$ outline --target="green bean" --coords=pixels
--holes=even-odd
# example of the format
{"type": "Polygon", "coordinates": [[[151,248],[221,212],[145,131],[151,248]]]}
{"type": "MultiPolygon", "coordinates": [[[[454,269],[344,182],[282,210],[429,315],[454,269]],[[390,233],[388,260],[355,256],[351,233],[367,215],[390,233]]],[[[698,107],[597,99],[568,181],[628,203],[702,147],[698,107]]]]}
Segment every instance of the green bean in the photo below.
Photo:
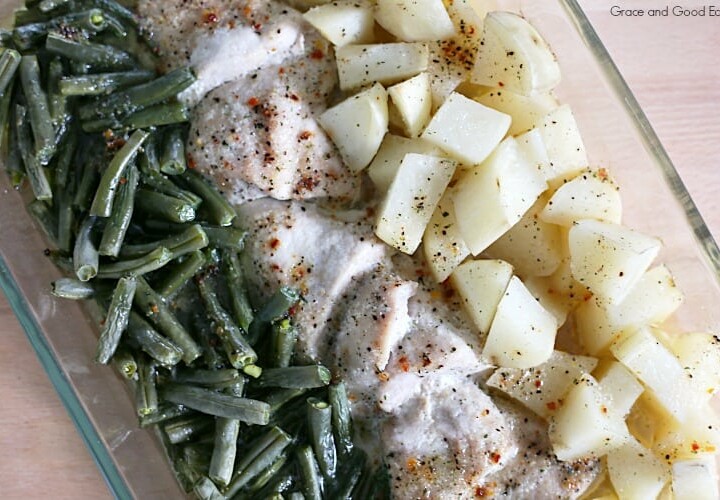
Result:
{"type": "MultiPolygon", "coordinates": [[[[188,464],[192,467],[203,472],[205,475],[208,472],[210,463],[210,456],[212,452],[212,445],[201,441],[190,443],[183,446],[182,451],[183,457],[188,464]]],[[[216,419],[216,428],[218,423],[216,419]]]]}
{"type": "Polygon", "coordinates": [[[63,65],[60,59],[56,57],[50,61],[48,66],[47,89],[48,100],[50,115],[55,130],[56,144],[63,137],[67,130],[71,117],[68,111],[67,102],[67,98],[59,92],[59,81],[63,74],[63,65]]]}
{"type": "Polygon", "coordinates": [[[37,3],[38,9],[42,12],[47,13],[52,11],[60,7],[66,6],[71,1],[67,0],[42,0],[37,3]]]}
{"type": "MultiPolygon", "coordinates": [[[[293,486],[295,473],[295,465],[293,461],[289,461],[288,453],[284,453],[280,458],[265,471],[250,485],[249,489],[250,495],[256,498],[262,498],[268,500],[283,499],[283,494],[293,486]]],[[[301,498],[305,497],[299,493],[301,498]]]]}
{"type": "Polygon", "coordinates": [[[200,225],[195,224],[190,226],[184,226],[187,228],[182,233],[171,236],[162,240],[147,243],[131,245],[125,245],[121,250],[120,255],[123,257],[134,257],[143,255],[152,250],[160,246],[168,248],[172,253],[173,258],[197,251],[208,246],[208,239],[204,230],[200,225]]]}
{"type": "Polygon", "coordinates": [[[215,483],[224,487],[229,483],[232,477],[237,449],[237,442],[239,431],[240,421],[235,419],[225,418],[218,418],[216,421],[214,446],[210,463],[209,476],[215,483]]]}
{"type": "Polygon", "coordinates": [[[183,90],[190,86],[197,79],[190,67],[183,67],[161,76],[151,81],[137,85],[99,100],[85,104],[79,108],[79,115],[82,121],[90,122],[100,119],[120,120],[142,109],[165,101],[174,97],[183,90]]]}
{"type": "Polygon", "coordinates": [[[242,377],[237,380],[222,388],[224,393],[237,397],[245,397],[245,379],[246,378],[242,377]]]}
{"type": "Polygon", "coordinates": [[[164,247],[159,247],[144,256],[133,259],[123,260],[101,265],[98,270],[97,277],[101,279],[116,279],[128,274],[141,275],[157,270],[163,267],[172,260],[173,255],[171,251],[164,247]]]}
{"type": "Polygon", "coordinates": [[[38,200],[33,200],[28,206],[28,210],[40,226],[50,242],[52,246],[57,246],[57,219],[45,202],[38,200]]]}
{"type": "Polygon", "coordinates": [[[190,118],[189,110],[185,105],[179,102],[169,102],[151,106],[138,111],[123,119],[120,126],[131,129],[142,128],[158,127],[188,122],[190,118]]]}
{"type": "Polygon", "coordinates": [[[178,370],[174,377],[174,382],[181,383],[208,386],[225,386],[242,378],[242,376],[237,369],[219,369],[215,370],[191,369],[178,370]]]}
{"type": "Polygon", "coordinates": [[[99,253],[103,255],[115,257],[119,255],[122,246],[133,215],[135,195],[139,178],[139,174],[136,167],[131,163],[127,168],[126,176],[124,177],[125,183],[121,180],[117,195],[112,207],[112,211],[107,221],[103,234],[99,248],[99,253]]]}
{"type": "Polygon", "coordinates": [[[86,160],[82,166],[82,170],[73,201],[73,205],[82,211],[87,211],[95,194],[99,178],[99,165],[102,160],[104,148],[101,149],[99,143],[95,143],[88,146],[89,152],[86,160]]]}
{"type": "Polygon", "coordinates": [[[112,357],[120,342],[121,335],[127,327],[131,308],[136,289],[136,278],[132,276],[126,276],[119,279],[115,288],[109,308],[100,335],[95,358],[96,362],[103,364],[107,364],[112,357]]]}
{"type": "Polygon", "coordinates": [[[195,219],[196,213],[195,208],[190,204],[182,200],[157,192],[145,189],[139,189],[136,203],[137,207],[146,214],[168,220],[172,222],[183,223],[191,221],[195,219]]]}
{"type": "Polygon", "coordinates": [[[192,280],[192,278],[202,270],[206,263],[205,258],[203,253],[199,251],[194,251],[183,260],[173,266],[169,266],[163,279],[158,283],[157,288],[158,293],[166,299],[172,297],[177,293],[188,283],[192,280]]]}
{"type": "Polygon", "coordinates": [[[137,313],[132,311],[130,315],[126,338],[133,346],[143,351],[162,365],[162,366],[169,367],[176,365],[183,358],[183,350],[168,338],[164,337],[160,334],[137,313]]]}
{"type": "Polygon", "coordinates": [[[176,420],[172,421],[165,425],[164,430],[169,440],[172,444],[176,444],[188,441],[198,436],[210,428],[213,424],[213,420],[205,415],[191,415],[181,417],[176,420]]]}
{"type": "Polygon", "coordinates": [[[132,26],[137,25],[137,20],[133,12],[128,9],[118,2],[114,0],[91,0],[92,4],[106,12],[116,16],[123,21],[132,26]]]}
{"type": "Polygon", "coordinates": [[[353,498],[353,492],[359,483],[363,472],[366,460],[366,456],[364,452],[356,449],[342,462],[338,468],[337,474],[332,493],[333,498],[346,500],[353,498]]]}
{"type": "Polygon", "coordinates": [[[186,183],[189,188],[203,199],[203,209],[207,211],[206,216],[209,222],[221,226],[230,226],[236,215],[235,210],[229,202],[200,174],[188,169],[182,176],[182,180],[186,183]]]}
{"type": "Polygon", "coordinates": [[[328,397],[332,410],[332,417],[333,431],[338,451],[341,456],[349,456],[353,450],[352,433],[352,426],[350,404],[347,394],[345,383],[341,381],[335,384],[329,385],[328,397]]]}
{"type": "Polygon", "coordinates": [[[20,75],[23,88],[27,101],[29,117],[35,143],[35,155],[40,165],[47,165],[55,150],[55,132],[52,124],[47,95],[42,87],[40,79],[40,71],[37,57],[33,55],[27,55],[21,57],[20,68],[20,75]]]}
{"type": "Polygon", "coordinates": [[[96,218],[88,215],[81,224],[77,234],[73,254],[73,263],[75,274],[80,281],[88,281],[97,275],[99,264],[99,256],[98,251],[93,240],[93,230],[96,218]]]}
{"type": "Polygon", "coordinates": [[[159,161],[157,147],[158,132],[153,132],[146,141],[139,155],[139,166],[143,181],[145,181],[145,177],[150,173],[159,173],[159,161]]]}
{"type": "Polygon", "coordinates": [[[299,466],[303,493],[306,500],[322,500],[322,479],[319,472],[319,468],[312,449],[309,445],[303,445],[297,451],[297,459],[299,466]]]}
{"type": "Polygon", "coordinates": [[[156,380],[157,375],[156,370],[156,366],[154,360],[148,360],[141,358],[138,368],[139,379],[136,388],[136,410],[139,417],[147,416],[158,411],[158,394],[156,380]]]}
{"type": "Polygon", "coordinates": [[[56,250],[46,250],[45,254],[54,265],[60,270],[68,274],[72,274],[75,272],[72,258],[67,253],[56,250]]]}
{"type": "Polygon", "coordinates": [[[214,227],[205,225],[203,227],[208,236],[211,246],[221,249],[233,250],[237,252],[242,250],[244,247],[244,241],[247,234],[246,231],[231,227],[214,227]]]}
{"type": "Polygon", "coordinates": [[[25,106],[16,105],[16,125],[15,129],[18,147],[25,169],[28,178],[34,195],[37,200],[52,200],[52,192],[47,175],[40,161],[33,150],[31,132],[31,125],[27,119],[27,112],[25,106]]]}
{"type": "Polygon", "coordinates": [[[328,403],[317,398],[312,397],[307,399],[307,414],[309,438],[322,475],[328,481],[334,478],[337,465],[337,458],[331,423],[332,417],[332,409],[328,403]]]}
{"type": "Polygon", "coordinates": [[[163,150],[160,165],[160,170],[164,173],[170,175],[177,175],[183,173],[187,167],[187,162],[185,154],[185,143],[183,130],[180,126],[170,127],[165,134],[163,145],[163,150]]]}
{"type": "Polygon", "coordinates": [[[66,189],[67,187],[71,164],[75,156],[78,142],[77,128],[70,126],[68,131],[58,150],[56,157],[54,182],[55,192],[70,191],[74,193],[74,189],[70,190],[66,189]]]}
{"type": "Polygon", "coordinates": [[[201,205],[202,199],[193,193],[183,189],[178,186],[172,181],[157,171],[149,167],[151,160],[147,160],[146,166],[142,171],[142,180],[143,184],[163,194],[177,198],[191,205],[196,209],[201,205]]]}
{"type": "Polygon", "coordinates": [[[295,305],[300,299],[300,295],[297,289],[286,286],[281,286],[258,312],[255,319],[260,322],[270,322],[278,320],[287,314],[289,309],[295,305]]]}
{"type": "Polygon", "coordinates": [[[292,438],[279,428],[273,427],[268,433],[260,438],[241,460],[238,464],[235,475],[227,488],[226,494],[229,498],[236,494],[247,484],[275,462],[280,457],[291,442],[292,438]],[[269,443],[267,438],[271,436],[276,436],[269,443]]]}
{"type": "Polygon", "coordinates": [[[177,417],[191,415],[195,413],[194,410],[185,407],[181,405],[177,405],[168,403],[161,403],[159,406],[157,411],[147,415],[140,416],[139,421],[141,427],[144,428],[164,422],[177,417]]]}
{"type": "Polygon", "coordinates": [[[112,207],[119,183],[127,166],[133,159],[147,137],[149,133],[143,130],[136,130],[124,145],[115,155],[103,174],[90,210],[91,215],[103,217],[109,217],[112,211],[112,207]]]}
{"type": "Polygon", "coordinates": [[[66,96],[90,96],[111,94],[116,91],[125,89],[130,86],[149,81],[155,76],[155,72],[144,70],[133,70],[131,71],[74,76],[63,77],[59,82],[59,89],[62,94],[66,96]]]}
{"type": "Polygon", "coordinates": [[[377,468],[370,481],[370,487],[367,493],[368,494],[362,498],[370,498],[382,500],[391,499],[390,483],[387,471],[384,465],[382,465],[377,468]]]}
{"type": "Polygon", "coordinates": [[[281,408],[290,401],[306,393],[309,390],[304,388],[301,389],[294,388],[290,389],[280,389],[272,391],[264,400],[270,405],[271,413],[274,416],[278,411],[281,408]]]}
{"type": "Polygon", "coordinates": [[[77,62],[91,65],[98,68],[105,68],[115,70],[131,69],[135,66],[135,62],[131,56],[127,53],[111,46],[88,42],[82,42],[73,40],[65,37],[61,34],[56,32],[50,31],[47,36],[45,44],[45,48],[51,53],[56,54],[77,62]]]}
{"type": "Polygon", "coordinates": [[[243,373],[255,379],[259,378],[262,373],[263,369],[257,365],[255,364],[249,364],[242,367],[243,373]]]}
{"type": "Polygon", "coordinates": [[[192,317],[193,328],[196,333],[202,346],[202,354],[205,365],[211,369],[217,369],[226,366],[225,359],[219,354],[215,347],[217,339],[210,329],[210,326],[207,321],[204,311],[203,314],[194,314],[192,317]]]}
{"type": "Polygon", "coordinates": [[[256,353],[248,343],[243,333],[230,316],[223,308],[220,303],[215,292],[207,281],[208,277],[196,280],[196,281],[201,298],[205,306],[212,324],[211,328],[221,340],[225,349],[228,359],[233,367],[238,368],[242,368],[256,362],[258,358],[256,353]]]}
{"type": "Polygon", "coordinates": [[[135,296],[135,304],[152,323],[178,346],[182,349],[184,363],[189,364],[201,355],[201,350],[197,344],[171,311],[160,296],[152,289],[142,277],[139,276],[137,290],[135,296]]]}
{"type": "Polygon", "coordinates": [[[304,494],[303,493],[296,491],[292,491],[287,498],[287,500],[304,500],[305,498],[304,494]]]}
{"type": "Polygon", "coordinates": [[[5,95],[6,90],[10,88],[10,85],[13,81],[21,60],[21,56],[19,52],[13,49],[9,49],[5,48],[0,55],[0,95],[5,95]]]}
{"type": "Polygon", "coordinates": [[[252,495],[256,495],[260,498],[267,498],[268,494],[258,494],[264,488],[282,471],[287,473],[287,468],[284,468],[288,459],[288,454],[285,450],[279,457],[261,472],[255,478],[247,487],[248,492],[252,495]]]}
{"type": "Polygon", "coordinates": [[[118,348],[115,352],[112,359],[114,365],[123,378],[130,380],[135,380],[138,376],[138,366],[136,361],[131,352],[123,348],[118,348]]]}
{"type": "Polygon", "coordinates": [[[11,102],[13,98],[13,87],[11,86],[0,94],[0,154],[4,160],[10,155],[10,151],[14,146],[14,138],[11,139],[10,132],[14,127],[13,120],[11,118],[13,111],[11,108],[11,102]]]}
{"type": "Polygon", "coordinates": [[[253,310],[249,300],[247,291],[237,252],[227,250],[222,251],[222,261],[224,265],[225,276],[229,293],[232,311],[235,319],[238,324],[243,330],[248,331],[249,327],[253,320],[253,310]]]}
{"type": "Polygon", "coordinates": [[[95,295],[95,288],[87,282],[83,282],[72,278],[60,278],[52,283],[52,294],[57,297],[75,300],[81,300],[90,298],[95,295]]]}
{"type": "Polygon", "coordinates": [[[49,16],[43,13],[36,9],[16,9],[13,13],[13,25],[15,27],[38,22],[44,22],[48,20],[49,16]]]}
{"type": "Polygon", "coordinates": [[[193,487],[193,491],[200,500],[225,500],[225,496],[221,494],[214,482],[210,478],[203,476],[198,480],[196,481],[193,487]]]}
{"type": "MultiPolygon", "coordinates": [[[[195,485],[203,476],[197,471],[188,465],[183,458],[172,458],[173,471],[175,474],[181,486],[186,493],[192,492],[195,485]]],[[[166,449],[170,449],[171,445],[169,437],[162,440],[166,449]]]]}
{"type": "Polygon", "coordinates": [[[60,250],[68,252],[72,249],[72,242],[75,219],[75,212],[72,205],[73,191],[69,189],[65,189],[58,194],[57,212],[58,226],[57,230],[58,238],[57,243],[60,250]]]}
{"type": "Polygon", "coordinates": [[[170,383],[163,387],[163,399],[174,403],[183,405],[206,414],[235,419],[251,424],[264,425],[268,423],[269,417],[269,406],[261,401],[233,396],[202,388],[170,383]]]}
{"type": "Polygon", "coordinates": [[[256,387],[270,387],[293,388],[301,389],[306,388],[314,388],[326,386],[330,383],[331,377],[330,371],[326,367],[319,365],[299,366],[293,366],[281,368],[268,368],[264,369],[262,375],[254,383],[256,387]]]}
{"type": "Polygon", "coordinates": [[[274,367],[289,367],[294,352],[298,337],[298,331],[289,319],[282,319],[272,324],[272,340],[271,344],[272,350],[272,363],[274,367]]]}

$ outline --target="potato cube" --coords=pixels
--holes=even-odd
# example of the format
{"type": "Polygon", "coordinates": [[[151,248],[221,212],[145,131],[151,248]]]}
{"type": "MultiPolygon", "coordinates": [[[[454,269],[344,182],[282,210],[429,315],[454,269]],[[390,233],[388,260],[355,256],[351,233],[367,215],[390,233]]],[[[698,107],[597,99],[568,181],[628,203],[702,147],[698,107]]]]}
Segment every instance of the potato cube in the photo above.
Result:
{"type": "Polygon", "coordinates": [[[587,170],[568,182],[559,187],[554,193],[540,214],[541,219],[547,222],[569,227],[576,221],[583,219],[594,219],[617,224],[621,223],[622,207],[620,195],[617,186],[607,174],[606,169],[600,169],[596,171],[587,170]]]}
{"type": "Polygon", "coordinates": [[[560,227],[544,222],[537,216],[547,201],[541,197],[523,216],[519,221],[515,224],[486,250],[488,257],[506,260],[515,268],[516,272],[521,278],[525,279],[531,276],[547,276],[553,274],[563,259],[560,227]]]}
{"type": "Polygon", "coordinates": [[[414,153],[423,154],[441,157],[445,155],[440,149],[428,142],[419,138],[411,139],[392,134],[386,134],[375,157],[368,168],[368,174],[379,192],[384,193],[388,190],[397,172],[404,157],[408,153],[414,153]]]}
{"type": "Polygon", "coordinates": [[[664,408],[680,422],[684,421],[689,414],[689,410],[698,400],[698,391],[691,384],[691,379],[678,360],[669,349],[660,342],[648,327],[642,327],[622,337],[611,345],[610,349],[614,356],[626,367],[649,389],[660,405],[664,408]]]}
{"type": "Polygon", "coordinates": [[[499,304],[513,275],[513,269],[511,265],[500,260],[471,260],[457,267],[451,276],[451,282],[461,298],[464,308],[483,337],[487,335],[499,304]]]}
{"type": "MultiPolygon", "coordinates": [[[[653,450],[660,456],[667,457],[671,461],[690,459],[705,455],[710,456],[715,455],[720,447],[720,418],[713,407],[698,401],[689,393],[686,403],[687,407],[687,416],[683,422],[678,422],[661,408],[653,414],[655,420],[653,450]]],[[[657,405],[657,399],[653,402],[657,405]]]]}
{"type": "Polygon", "coordinates": [[[520,402],[540,416],[546,419],[550,418],[562,405],[562,400],[575,381],[580,380],[583,374],[591,372],[597,364],[597,359],[589,357],[569,354],[561,351],[555,350],[548,361],[536,367],[527,369],[507,368],[498,368],[485,383],[489,386],[499,389],[520,402]]]}
{"type": "Polygon", "coordinates": [[[483,358],[492,364],[503,367],[518,368],[531,368],[546,362],[552,354],[557,330],[557,326],[554,316],[541,306],[518,278],[513,276],[498,305],[482,353],[483,358]]]}
{"type": "Polygon", "coordinates": [[[349,44],[364,44],[372,42],[374,37],[374,19],[372,6],[368,3],[360,3],[353,1],[334,1],[334,2],[312,8],[302,16],[321,33],[330,42],[339,47],[349,44]]]}
{"type": "Polygon", "coordinates": [[[375,14],[377,22],[387,31],[401,40],[410,42],[417,41],[443,40],[455,35],[455,29],[442,0],[377,0],[376,12],[375,14]]]}
{"type": "Polygon", "coordinates": [[[410,137],[418,137],[429,120],[432,106],[432,97],[430,85],[430,79],[428,73],[424,72],[405,81],[388,88],[388,93],[392,102],[397,110],[402,121],[405,134],[410,137]]]}
{"type": "Polygon", "coordinates": [[[318,121],[337,147],[343,159],[352,170],[357,172],[363,169],[370,163],[377,152],[388,127],[388,117],[387,94],[382,85],[377,84],[370,88],[346,99],[335,106],[327,110],[318,117],[318,121]]]}
{"type": "Polygon", "coordinates": [[[440,283],[446,280],[452,273],[470,253],[468,248],[460,234],[451,197],[453,192],[448,188],[437,206],[423,236],[423,248],[425,259],[431,271],[436,282],[440,283]]]}
{"type": "Polygon", "coordinates": [[[550,93],[540,93],[529,96],[520,95],[504,89],[494,88],[472,97],[477,101],[484,105],[511,116],[512,122],[508,133],[514,136],[532,129],[551,111],[559,106],[557,99],[550,93]]]}
{"type": "Polygon", "coordinates": [[[564,324],[568,315],[584,298],[584,294],[590,295],[581,284],[574,280],[570,268],[569,258],[565,257],[555,272],[549,276],[531,276],[525,280],[526,286],[541,304],[556,317],[559,326],[564,324]]]}
{"type": "Polygon", "coordinates": [[[660,241],[623,226],[592,220],[580,220],[574,224],[569,233],[569,247],[572,273],[576,280],[583,284],[594,294],[611,304],[619,304],[640,279],[657,255],[661,247],[660,241]]]}
{"type": "Polygon", "coordinates": [[[618,448],[610,451],[607,456],[607,467],[611,481],[620,499],[632,499],[641,500],[657,498],[665,485],[670,479],[670,467],[653,455],[652,451],[647,449],[635,439],[631,438],[624,444],[618,448]]]}
{"type": "Polygon", "coordinates": [[[376,224],[375,233],[381,240],[401,251],[408,254],[414,253],[421,241],[422,236],[441,197],[452,177],[457,165],[455,161],[428,155],[408,153],[403,160],[379,210],[376,224]]]}
{"type": "Polygon", "coordinates": [[[546,183],[536,168],[527,161],[514,139],[506,138],[483,164],[465,172],[456,184],[453,201],[461,235],[474,255],[478,255],[518,222],[546,188],[546,183]]]}
{"type": "Polygon", "coordinates": [[[716,335],[709,333],[692,332],[672,336],[671,349],[679,359],[682,365],[692,375],[693,383],[708,400],[720,390],[720,340],[716,335]]]}
{"type": "Polygon", "coordinates": [[[546,179],[551,186],[561,183],[564,178],[573,177],[589,165],[586,150],[576,121],[569,105],[565,104],[552,110],[536,125],[542,136],[552,168],[546,171],[546,179]]]}
{"type": "Polygon", "coordinates": [[[672,464],[672,490],[675,500],[715,500],[719,498],[720,494],[718,490],[718,473],[716,461],[713,457],[706,456],[692,459],[682,460],[676,462],[672,464]]]}
{"type": "Polygon", "coordinates": [[[598,381],[604,394],[608,396],[611,400],[615,411],[623,417],[627,416],[635,402],[642,393],[644,389],[635,376],[625,366],[618,362],[610,360],[604,368],[602,375],[598,376],[598,381]]]}
{"type": "Polygon", "coordinates": [[[336,58],[340,88],[344,90],[354,89],[378,82],[386,85],[404,80],[426,70],[428,66],[428,46],[423,43],[400,43],[364,44],[362,45],[346,45],[336,50],[336,58]]]}
{"type": "Polygon", "coordinates": [[[479,164],[487,158],[504,137],[510,125],[511,120],[509,116],[482,105],[457,93],[452,93],[437,111],[424,131],[421,137],[436,145],[460,162],[468,166],[479,164]]]}
{"type": "Polygon", "coordinates": [[[493,87],[502,87],[519,94],[527,96],[552,90],[561,80],[560,68],[550,48],[533,26],[515,13],[497,11],[488,13],[484,22],[483,41],[480,47],[472,78],[473,83],[493,87]]]}
{"type": "Polygon", "coordinates": [[[565,396],[562,405],[551,418],[548,434],[557,458],[563,461],[571,461],[589,457],[600,457],[621,446],[628,440],[630,436],[622,417],[613,411],[611,403],[603,393],[596,380],[588,374],[583,374],[565,396]]]}

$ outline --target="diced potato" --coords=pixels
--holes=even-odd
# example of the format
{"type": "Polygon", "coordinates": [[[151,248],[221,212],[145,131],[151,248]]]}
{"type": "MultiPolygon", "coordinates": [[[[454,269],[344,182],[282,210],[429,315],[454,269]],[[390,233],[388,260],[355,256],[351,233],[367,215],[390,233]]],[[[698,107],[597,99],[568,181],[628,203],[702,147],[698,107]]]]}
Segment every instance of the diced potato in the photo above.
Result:
{"type": "Polygon", "coordinates": [[[618,362],[614,361],[610,361],[605,367],[598,379],[602,392],[611,399],[615,411],[623,417],[627,415],[637,399],[642,393],[644,389],[637,379],[625,366],[618,362]]]}
{"type": "Polygon", "coordinates": [[[656,338],[648,327],[642,327],[612,343],[610,349],[614,356],[626,367],[649,389],[660,405],[676,418],[680,422],[684,422],[693,403],[698,401],[697,392],[691,384],[691,379],[678,360],[667,347],[656,338]]]}
{"type": "Polygon", "coordinates": [[[569,105],[565,104],[550,111],[537,125],[543,139],[552,168],[546,171],[546,179],[552,186],[561,183],[563,178],[573,177],[588,166],[589,162],[583,141],[576,121],[569,105]]]}
{"type": "Polygon", "coordinates": [[[610,478],[620,500],[644,500],[657,498],[665,485],[671,478],[669,466],[653,455],[652,451],[644,447],[636,439],[632,438],[618,448],[610,451],[607,456],[607,466],[610,478]]]}
{"type": "Polygon", "coordinates": [[[720,390],[720,340],[715,334],[694,332],[676,335],[672,337],[671,349],[679,359],[682,365],[691,374],[694,384],[702,394],[705,394],[708,400],[720,390]]]}
{"type": "Polygon", "coordinates": [[[428,66],[428,46],[423,43],[383,43],[381,44],[355,45],[346,45],[337,49],[336,58],[340,88],[344,90],[350,90],[377,82],[387,85],[404,80],[426,70],[428,66]]]}
{"type": "Polygon", "coordinates": [[[509,115],[512,117],[512,123],[508,132],[511,135],[518,135],[533,128],[551,111],[559,106],[557,99],[551,93],[538,93],[531,96],[525,96],[502,89],[494,88],[472,97],[484,105],[509,115]]]}
{"type": "Polygon", "coordinates": [[[503,138],[508,130],[511,120],[509,116],[482,105],[457,93],[452,93],[434,115],[421,137],[438,146],[460,162],[468,166],[479,164],[486,159],[503,138]]]}
{"type": "Polygon", "coordinates": [[[370,163],[377,152],[388,127],[388,115],[387,94],[382,85],[377,84],[368,89],[348,98],[335,106],[327,110],[318,117],[318,121],[337,147],[345,163],[354,171],[360,171],[370,163]]]}
{"type": "Polygon", "coordinates": [[[580,220],[574,224],[569,233],[569,250],[571,258],[571,267],[574,278],[585,286],[595,295],[611,304],[619,304],[640,279],[657,255],[661,247],[660,241],[623,226],[592,220],[580,220]]]}
{"type": "Polygon", "coordinates": [[[600,457],[621,446],[630,438],[629,433],[621,416],[613,412],[611,402],[602,392],[596,380],[588,374],[583,374],[566,395],[562,405],[551,418],[548,432],[556,457],[563,461],[571,461],[589,457],[600,457]]]}
{"type": "Polygon", "coordinates": [[[375,16],[377,21],[384,29],[401,40],[409,42],[420,41],[442,40],[451,37],[455,34],[455,29],[442,0],[377,0],[375,16]]]}
{"type": "Polygon", "coordinates": [[[555,316],[559,325],[564,324],[568,315],[584,298],[584,294],[589,294],[581,284],[574,280],[570,268],[569,258],[565,258],[553,274],[545,277],[532,276],[525,280],[526,285],[540,303],[555,316]]]}
{"type": "Polygon", "coordinates": [[[451,274],[470,253],[468,248],[460,234],[451,197],[453,192],[448,188],[437,206],[423,236],[423,248],[425,259],[431,271],[436,282],[440,283],[446,280],[451,274]]]}
{"type": "Polygon", "coordinates": [[[513,275],[513,269],[511,265],[501,260],[471,260],[456,268],[451,277],[451,283],[461,298],[463,306],[482,336],[488,333],[498,305],[503,297],[513,275]]]}
{"type": "Polygon", "coordinates": [[[310,8],[330,3],[333,0],[288,0],[288,4],[294,8],[301,11],[305,11],[310,8]]]}
{"type": "Polygon", "coordinates": [[[690,459],[705,455],[711,456],[717,453],[720,446],[720,418],[711,406],[694,401],[693,394],[689,394],[686,403],[688,412],[684,422],[680,423],[668,416],[663,417],[664,411],[654,411],[653,417],[656,421],[653,448],[658,455],[666,457],[671,461],[690,459]]]}
{"type": "Polygon", "coordinates": [[[374,18],[371,3],[362,3],[346,0],[344,1],[337,1],[312,8],[302,16],[321,33],[330,42],[339,47],[349,44],[364,44],[372,42],[374,37],[374,18]]]}
{"type": "Polygon", "coordinates": [[[538,129],[532,129],[516,136],[515,139],[521,151],[530,163],[535,166],[538,171],[545,177],[546,172],[551,166],[547,151],[541,134],[538,129]]]}
{"type": "Polygon", "coordinates": [[[669,317],[682,303],[683,297],[667,267],[663,265],[647,270],[619,304],[610,304],[601,299],[594,297],[582,303],[575,311],[576,329],[578,339],[588,352],[596,355],[605,353],[611,342],[625,330],[647,325],[659,325],[669,317]]]}
{"type": "Polygon", "coordinates": [[[375,231],[376,235],[388,244],[405,253],[412,254],[418,247],[426,227],[442,195],[450,181],[457,165],[455,161],[428,155],[408,153],[404,158],[379,210],[375,231]]]}
{"type": "Polygon", "coordinates": [[[515,140],[507,137],[483,164],[465,172],[456,185],[453,200],[456,215],[461,235],[474,255],[478,255],[521,219],[525,212],[531,207],[546,188],[546,184],[542,176],[527,160],[520,150],[515,140]]]}
{"type": "Polygon", "coordinates": [[[541,306],[518,278],[513,276],[496,310],[482,354],[483,358],[496,366],[515,368],[530,368],[546,362],[552,354],[557,330],[557,326],[554,316],[541,306]]]}
{"type": "Polygon", "coordinates": [[[552,90],[561,81],[560,69],[555,57],[550,48],[534,27],[521,17],[513,13],[497,11],[488,13],[484,22],[483,41],[480,47],[472,78],[473,83],[494,87],[502,87],[519,94],[528,96],[552,90]]]}
{"type": "Polygon", "coordinates": [[[537,367],[525,369],[507,368],[498,368],[485,383],[489,386],[497,388],[522,403],[541,417],[548,419],[562,406],[562,400],[575,381],[580,379],[583,373],[590,373],[597,364],[597,359],[589,357],[569,354],[561,351],[555,350],[549,360],[537,367]]]}
{"type": "Polygon", "coordinates": [[[405,81],[388,88],[388,93],[392,102],[396,108],[402,121],[406,135],[410,137],[418,137],[429,120],[432,104],[432,98],[430,84],[430,79],[428,73],[423,72],[405,81]]]}
{"type": "Polygon", "coordinates": [[[519,276],[524,279],[533,276],[547,276],[553,273],[558,267],[563,257],[562,252],[561,232],[558,226],[544,222],[537,216],[547,201],[541,197],[525,214],[522,218],[486,250],[487,255],[491,257],[505,260],[512,264],[519,276]]]}
{"type": "Polygon", "coordinates": [[[718,474],[717,465],[714,457],[708,457],[706,456],[693,459],[683,460],[678,461],[672,464],[672,490],[675,500],[717,500],[720,496],[718,489],[718,474]]]}
{"type": "Polygon", "coordinates": [[[576,221],[583,219],[594,219],[620,225],[622,212],[622,205],[618,187],[607,174],[606,169],[600,169],[596,171],[586,170],[575,178],[559,187],[548,202],[540,216],[544,221],[569,227],[576,221]]]}
{"type": "Polygon", "coordinates": [[[380,192],[385,193],[388,189],[397,172],[404,157],[408,153],[415,153],[436,156],[444,156],[441,150],[427,141],[420,139],[409,139],[404,137],[391,134],[386,134],[375,157],[368,168],[368,173],[375,186],[380,192]]]}

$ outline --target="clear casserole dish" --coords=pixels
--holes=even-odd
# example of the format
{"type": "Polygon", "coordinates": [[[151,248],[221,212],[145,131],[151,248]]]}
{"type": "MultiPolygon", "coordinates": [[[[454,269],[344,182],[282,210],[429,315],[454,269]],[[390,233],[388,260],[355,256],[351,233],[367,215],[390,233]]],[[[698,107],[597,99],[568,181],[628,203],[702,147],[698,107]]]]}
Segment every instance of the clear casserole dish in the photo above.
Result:
{"type": "MultiPolygon", "coordinates": [[[[572,105],[593,165],[609,167],[623,190],[625,222],[628,226],[662,238],[665,245],[658,260],[668,265],[687,298],[675,317],[679,329],[717,331],[720,327],[720,252],[668,157],[641,110],[579,6],[574,0],[542,1],[507,1],[498,1],[498,8],[522,12],[548,41],[557,55],[563,72],[563,81],[556,92],[561,101],[572,105]]],[[[175,480],[159,440],[151,433],[138,427],[130,393],[125,383],[112,371],[93,362],[97,336],[95,326],[85,310],[77,304],[54,298],[49,293],[49,284],[61,274],[42,253],[46,246],[40,230],[27,230],[35,225],[25,209],[26,199],[12,189],[6,175],[0,176],[0,283],[41,362],[105,478],[112,493],[119,498],[177,498],[184,495],[175,480]]],[[[1,7],[0,18],[4,19],[13,7],[10,3],[1,7]]]]}

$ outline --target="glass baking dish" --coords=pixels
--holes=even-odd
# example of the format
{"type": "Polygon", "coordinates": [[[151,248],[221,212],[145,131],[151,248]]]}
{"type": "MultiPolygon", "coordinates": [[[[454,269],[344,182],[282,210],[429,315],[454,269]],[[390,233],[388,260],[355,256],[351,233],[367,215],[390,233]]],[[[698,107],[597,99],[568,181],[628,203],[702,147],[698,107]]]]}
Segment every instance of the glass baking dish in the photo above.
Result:
{"type": "MultiPolygon", "coordinates": [[[[578,4],[575,0],[500,0],[497,8],[522,12],[548,41],[558,56],[564,80],[556,92],[561,101],[571,103],[593,165],[609,167],[622,189],[625,224],[661,238],[665,244],[659,259],[671,269],[687,299],[676,315],[676,324],[680,329],[720,331],[720,252],[671,162],[643,113],[578,4]]],[[[13,190],[5,173],[0,176],[0,284],[48,375],[106,480],[110,490],[117,498],[178,498],[184,495],[176,482],[159,441],[154,433],[138,428],[131,395],[126,385],[113,371],[92,361],[96,343],[96,327],[80,304],[54,298],[49,292],[49,283],[61,274],[43,254],[46,245],[40,230],[27,230],[35,225],[25,209],[26,195],[13,190]]],[[[6,19],[16,2],[1,2],[0,19],[6,19]]]]}

